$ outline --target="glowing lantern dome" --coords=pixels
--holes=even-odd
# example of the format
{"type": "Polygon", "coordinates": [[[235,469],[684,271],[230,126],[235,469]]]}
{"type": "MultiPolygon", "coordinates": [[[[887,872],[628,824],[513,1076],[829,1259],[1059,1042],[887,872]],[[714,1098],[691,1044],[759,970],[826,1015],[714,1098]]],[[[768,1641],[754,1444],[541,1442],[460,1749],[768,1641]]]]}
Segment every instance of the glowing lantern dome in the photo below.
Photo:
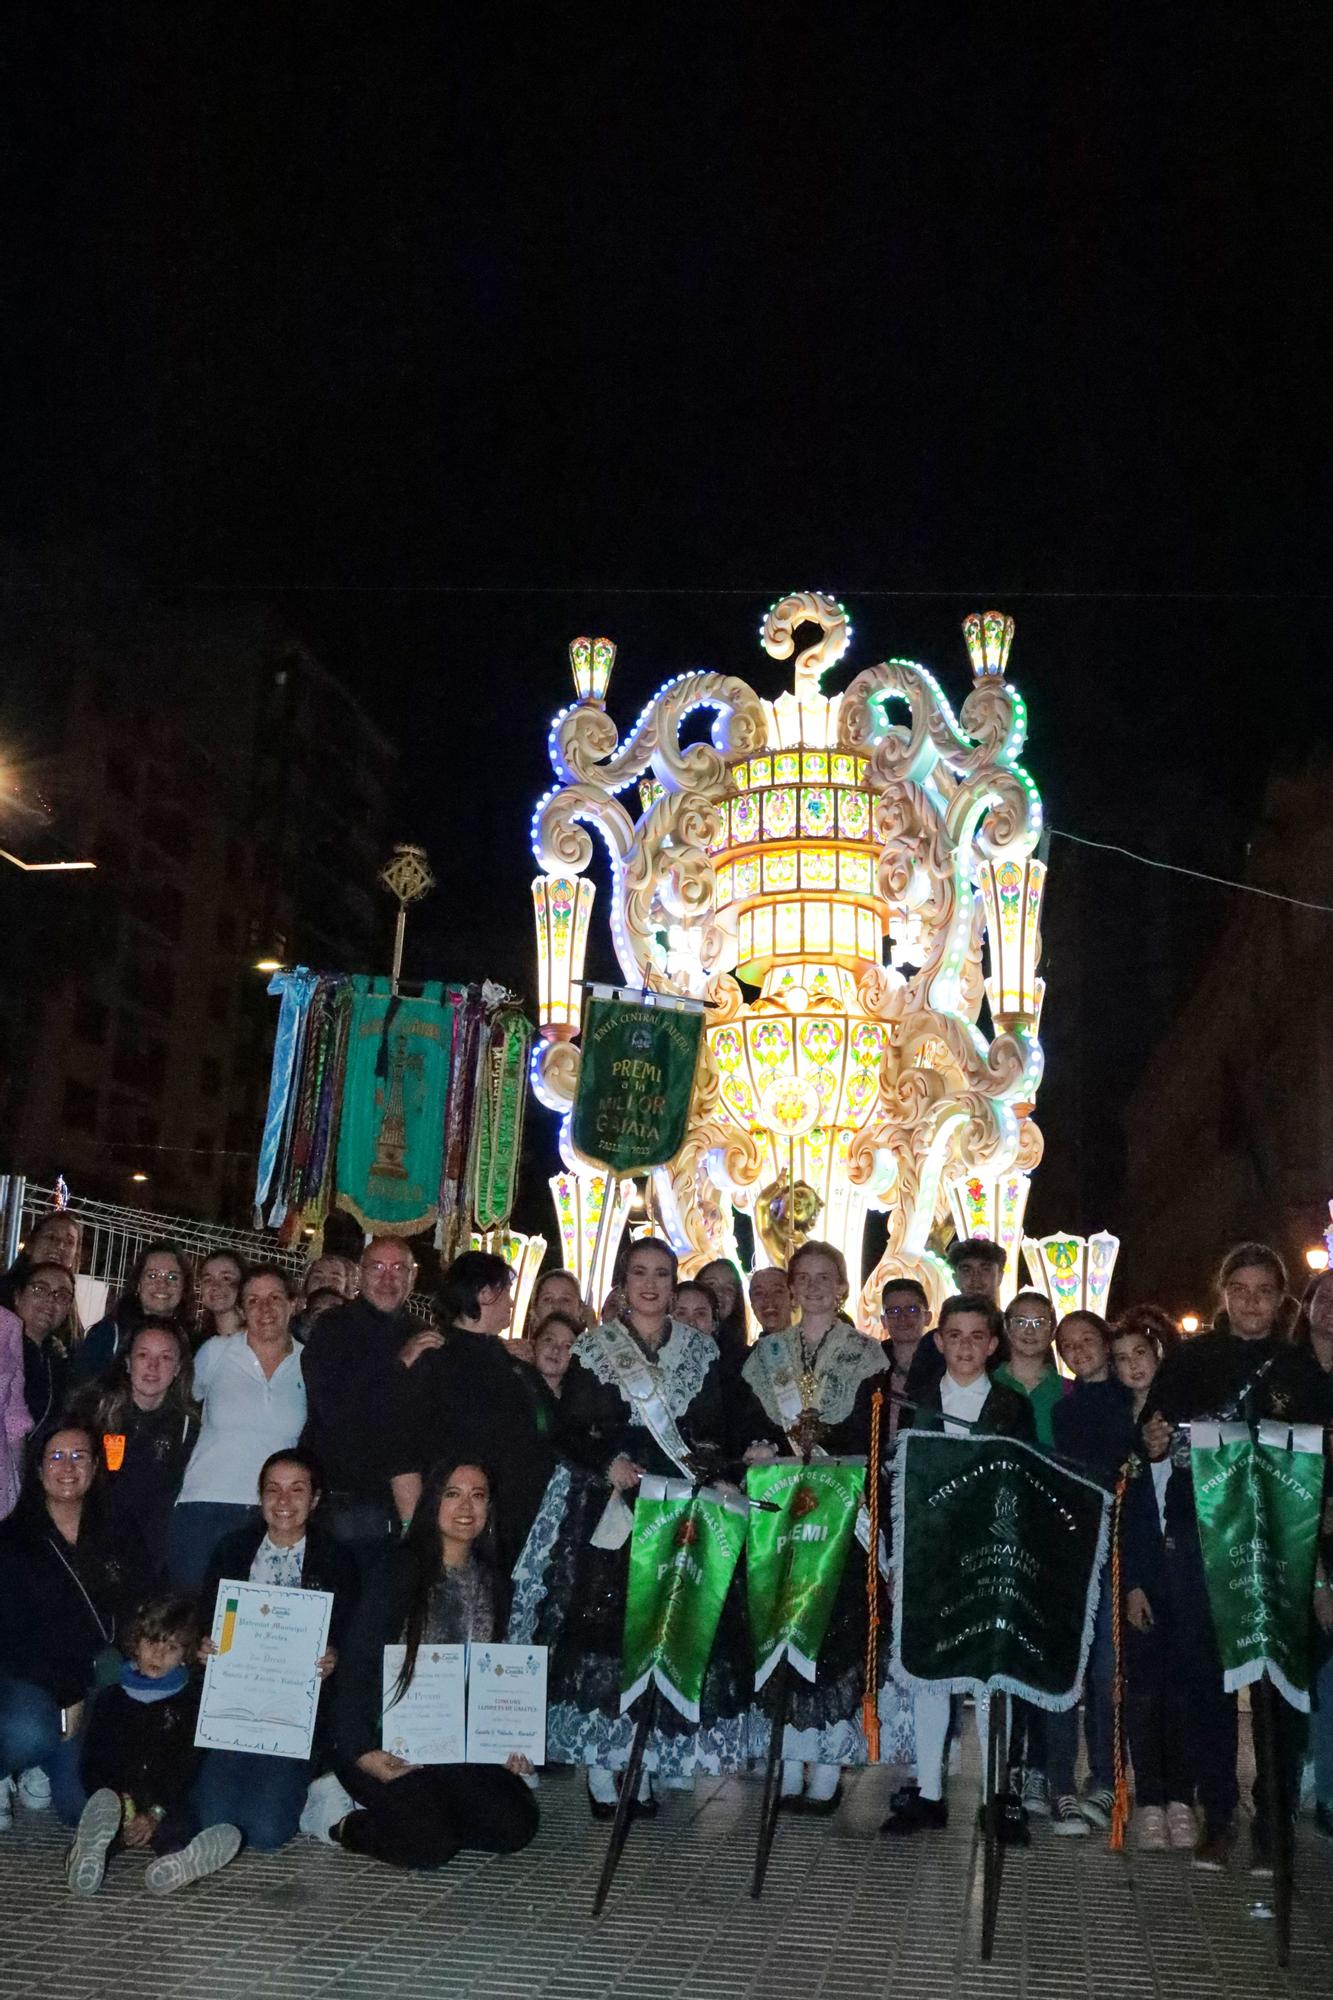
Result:
{"type": "MultiPolygon", "coordinates": [[[[1041,1074],[1039,953],[1044,867],[1034,854],[1041,830],[1040,797],[1017,761],[1027,726],[1022,700],[1005,678],[1013,621],[981,613],[965,623],[976,683],[957,717],[926,669],[898,659],[862,671],[842,693],[824,694],[820,680],[842,658],[852,633],[844,608],[823,592],[800,592],[773,605],[760,630],[767,654],[791,659],[798,628],[813,623],[819,636],[796,657],[792,688],[768,700],[734,676],[698,671],[668,682],[646,707],[625,746],[588,679],[586,655],[612,661],[610,641],[576,641],[578,704],[557,715],[550,742],[557,787],[539,803],[534,829],[543,1034],[533,1078],[542,1101],[566,1113],[577,1081],[577,988],[592,897],[590,824],[603,836],[611,859],[611,931],[626,982],[706,999],[710,1008],[690,1136],[680,1156],[654,1175],[654,1206],[689,1268],[734,1251],[732,1210],[753,1214],[760,1256],[779,1254],[765,1214],[794,1190],[804,1230],[838,1243],[858,1277],[867,1209],[888,1211],[888,1247],[859,1300],[867,1324],[886,1275],[916,1274],[938,1301],[948,1277],[936,1250],[948,1228],[951,1191],[1011,1182],[1037,1164],[1042,1144],[1030,1116],[1041,1074]],[[715,712],[710,742],[681,743],[682,723],[701,706],[715,712]]],[[[566,1121],[563,1144],[568,1171],[596,1178],[571,1152],[566,1121]]]]}

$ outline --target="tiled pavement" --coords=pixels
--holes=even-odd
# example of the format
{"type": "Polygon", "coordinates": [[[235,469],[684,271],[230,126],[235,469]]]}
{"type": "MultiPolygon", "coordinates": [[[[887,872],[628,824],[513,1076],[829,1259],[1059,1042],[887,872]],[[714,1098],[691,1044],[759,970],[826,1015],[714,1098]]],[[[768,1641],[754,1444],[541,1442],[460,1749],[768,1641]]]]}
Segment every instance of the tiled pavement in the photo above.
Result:
{"type": "Polygon", "coordinates": [[[734,1780],[671,1799],[657,1822],[636,1824],[604,1918],[589,1916],[607,1830],[590,1822],[577,1779],[562,1774],[542,1785],[542,1832],[524,1855],[499,1861],[465,1856],[436,1876],[405,1875],[302,1840],[276,1856],[243,1855],[221,1877],[160,1900],[143,1891],[140,1859],[117,1856],[97,1899],[78,1902],[63,1888],[63,1834],[50,1815],[16,1811],[15,1831],[0,1836],[0,1997],[237,2000],[597,2000],[740,2000],[762,1995],[854,2000],[881,1995],[982,2000],[1229,2000],[1333,1994],[1333,1846],[1301,1827],[1291,1968],[1278,1972],[1263,1888],[1244,1872],[1244,1844],[1227,1876],[1200,1875],[1182,1855],[1111,1855],[1103,1839],[1059,1840],[1037,1822],[1032,1847],[1009,1856],[993,1963],[979,1962],[980,1877],[971,1824],[974,1781],[954,1779],[955,1812],[948,1832],[899,1844],[875,1836],[890,1780],[878,1771],[856,1779],[834,1821],[782,1820],[762,1902],[748,1897],[760,1787],[734,1780]]]}

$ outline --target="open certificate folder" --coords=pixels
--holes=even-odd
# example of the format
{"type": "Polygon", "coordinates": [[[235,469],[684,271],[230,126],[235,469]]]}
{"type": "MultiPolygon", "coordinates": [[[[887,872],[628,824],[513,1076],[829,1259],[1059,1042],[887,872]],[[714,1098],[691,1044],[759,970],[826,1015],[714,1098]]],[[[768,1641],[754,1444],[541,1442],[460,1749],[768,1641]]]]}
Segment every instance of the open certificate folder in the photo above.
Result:
{"type": "Polygon", "coordinates": [[[221,1580],[210,1633],[217,1650],[207,1661],[195,1738],[196,1746],[305,1759],[310,1756],[320,1690],[316,1664],[326,1649],[333,1593],[221,1580]]]}
{"type": "Polygon", "coordinates": [[[513,1755],[524,1755],[536,1766],[545,1761],[547,1648],[503,1645],[452,1645],[421,1643],[411,1684],[400,1693],[398,1685],[406,1650],[401,1644],[384,1647],[381,1747],[413,1764],[504,1763],[513,1755]]]}

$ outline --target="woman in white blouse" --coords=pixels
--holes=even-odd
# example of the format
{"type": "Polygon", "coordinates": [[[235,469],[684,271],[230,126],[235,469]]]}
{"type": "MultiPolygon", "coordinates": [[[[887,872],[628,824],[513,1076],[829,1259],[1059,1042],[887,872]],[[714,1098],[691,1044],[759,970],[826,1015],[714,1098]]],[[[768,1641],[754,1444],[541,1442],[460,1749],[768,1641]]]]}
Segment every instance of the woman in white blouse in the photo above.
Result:
{"type": "Polygon", "coordinates": [[[247,1271],[239,1293],[242,1332],[207,1339],[194,1358],[194,1387],[202,1406],[202,1426],[173,1514],[169,1542],[169,1568],[174,1587],[197,1594],[210,1557],[220,1538],[252,1518],[257,1479],[263,1463],[274,1452],[296,1444],[306,1419],[306,1396],[301,1370],[301,1354],[289,1329],[296,1306],[286,1274],[273,1265],[259,1265],[247,1271]]]}

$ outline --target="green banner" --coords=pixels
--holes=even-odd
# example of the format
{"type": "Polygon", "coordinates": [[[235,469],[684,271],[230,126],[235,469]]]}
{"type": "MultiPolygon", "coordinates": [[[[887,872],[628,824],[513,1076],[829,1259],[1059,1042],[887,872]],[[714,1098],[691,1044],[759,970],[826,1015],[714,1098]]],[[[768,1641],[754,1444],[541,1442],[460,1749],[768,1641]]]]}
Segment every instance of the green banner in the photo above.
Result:
{"type": "Polygon", "coordinates": [[[454,1004],[438,981],[427,986],[420,998],[393,997],[386,981],[354,979],[336,1170],[336,1201],[366,1228],[408,1235],[431,1226],[437,1215],[454,1004]]]}
{"type": "Polygon", "coordinates": [[[674,1157],[684,1143],[701,1039],[703,1010],[665,998],[659,1005],[621,998],[613,989],[593,989],[586,1004],[572,1130],[573,1144],[579,1155],[619,1176],[643,1172],[674,1157]]]}
{"type": "Polygon", "coordinates": [[[745,1503],[737,1496],[725,1496],[710,1488],[697,1490],[687,1481],[648,1475],[641,1480],[635,1505],[623,1643],[621,1713],[629,1709],[652,1680],[687,1720],[699,1722],[702,1688],[725,1598],[745,1540],[745,1503]]]}
{"type": "Polygon", "coordinates": [[[1066,1710],[1076,1703],[1089,1649],[1108,1534],[1109,1497],[1100,1487],[1047,1458],[1035,1446],[996,1437],[957,1437],[915,1429],[901,1433],[894,1471],[894,1666],[904,1679],[960,1691],[1007,1691],[1048,1710],[1066,1710]]]}
{"type": "Polygon", "coordinates": [[[762,1687],[783,1654],[809,1681],[815,1678],[816,1665],[848,1557],[865,1485],[865,1459],[826,1458],[808,1464],[787,1460],[748,1469],[746,1489],[755,1506],[750,1513],[746,1541],[748,1598],[756,1688],[762,1687]]]}
{"type": "Polygon", "coordinates": [[[522,1144],[528,1060],[533,1030],[518,1008],[504,1007],[498,1012],[489,1029],[482,1065],[476,1112],[473,1213],[478,1231],[488,1233],[505,1227],[513,1210],[522,1144]]]}
{"type": "Polygon", "coordinates": [[[1310,1708],[1312,1615],[1311,1604],[1324,1475],[1322,1432],[1316,1425],[1294,1427],[1268,1420],[1259,1424],[1257,1442],[1246,1424],[1191,1424],[1191,1469],[1205,1575],[1226,1688],[1232,1691],[1268,1675],[1288,1702],[1302,1711],[1310,1708]]]}

